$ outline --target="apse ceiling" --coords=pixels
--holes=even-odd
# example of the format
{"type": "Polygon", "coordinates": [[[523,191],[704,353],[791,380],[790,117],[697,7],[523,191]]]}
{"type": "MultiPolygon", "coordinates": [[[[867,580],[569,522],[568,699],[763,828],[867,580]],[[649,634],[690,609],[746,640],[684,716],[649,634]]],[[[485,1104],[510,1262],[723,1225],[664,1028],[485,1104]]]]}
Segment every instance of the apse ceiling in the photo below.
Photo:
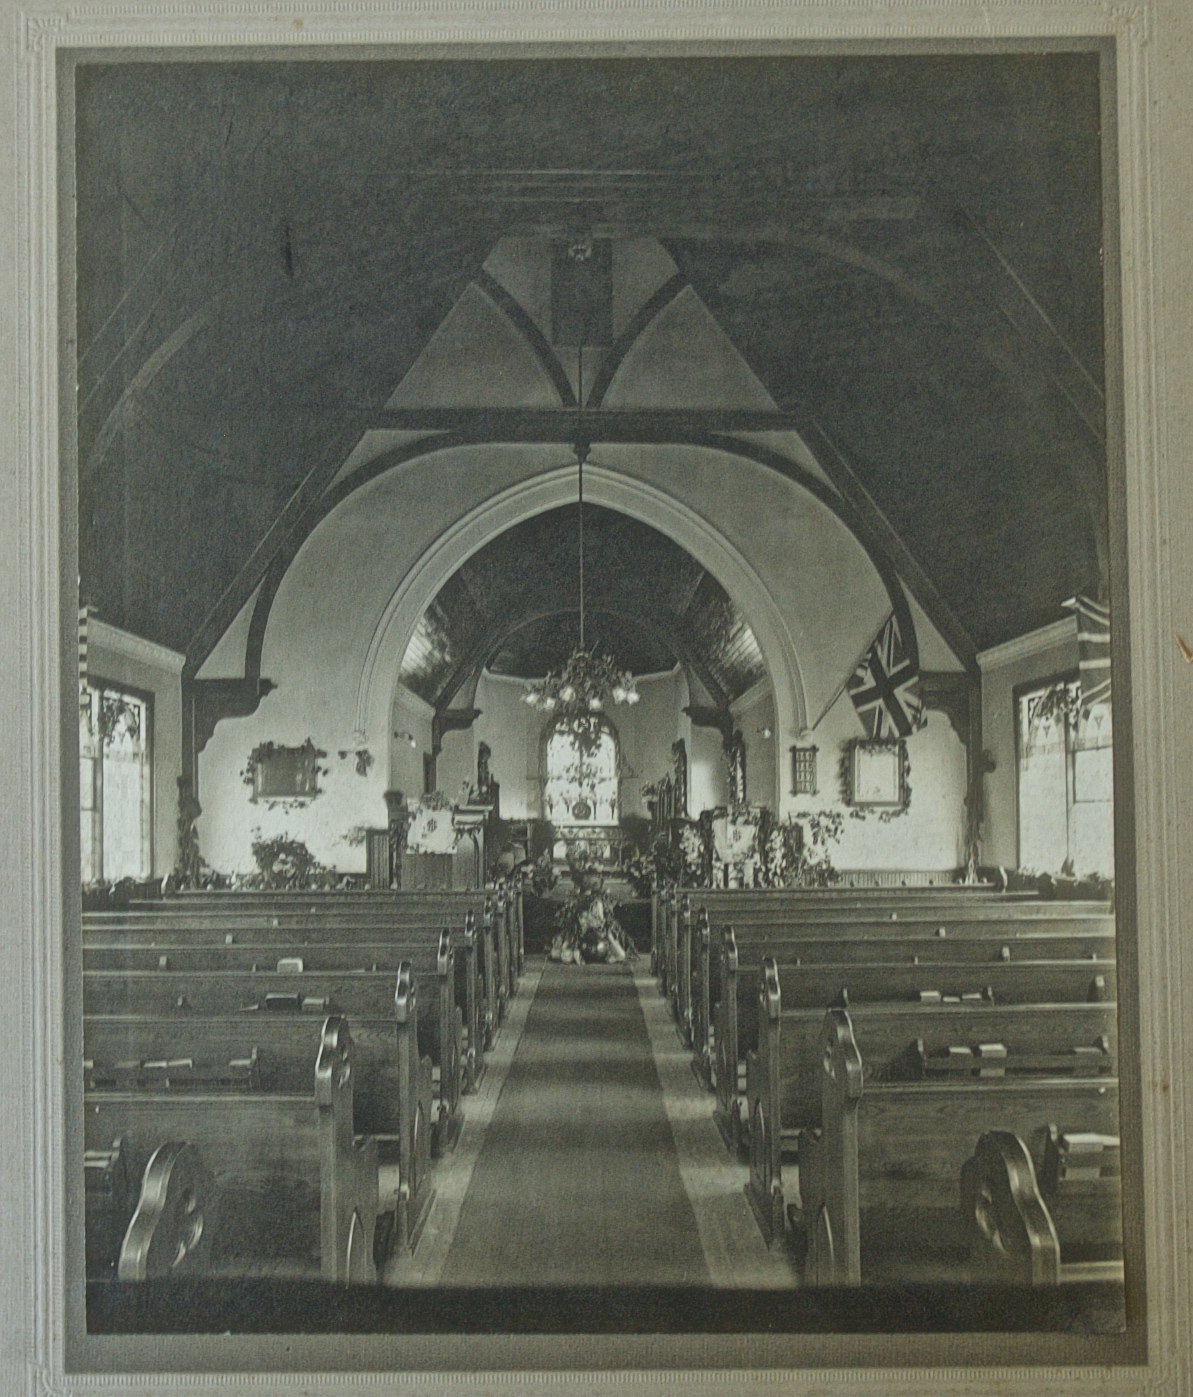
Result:
{"type": "MultiPolygon", "coordinates": [[[[978,649],[1056,618],[1064,596],[1102,588],[1106,559],[1098,54],[1057,53],[935,57],[246,63],[86,63],[76,71],[79,546],[83,597],[106,619],[200,659],[271,565],[297,550],[306,513],[392,395],[503,238],[656,238],[676,268],[672,296],[689,287],[755,375],[783,423],[798,430],[843,494],[898,539],[922,603],[935,598],[978,649]]],[[[560,645],[567,615],[542,615],[508,543],[496,542],[493,586],[529,609],[489,662],[503,672],[536,672],[560,645]]],[[[635,669],[670,660],[670,643],[628,620],[612,573],[593,621],[635,669]]],[[[487,597],[468,613],[463,575],[437,599],[458,665],[487,597]]],[[[708,647],[701,659],[730,691],[744,680],[743,661],[708,647]]],[[[692,566],[651,541],[640,566],[687,578],[692,566]]],[[[432,689],[446,678],[429,667],[419,681],[432,689]]]]}
{"type": "MultiPolygon", "coordinates": [[[[579,508],[573,505],[548,511],[507,530],[468,559],[444,585],[424,615],[408,647],[401,671],[401,681],[438,709],[447,708],[457,691],[474,681],[483,667],[499,674],[533,678],[558,667],[579,642],[579,508]]],[[[720,584],[688,553],[656,529],[611,510],[589,504],[584,506],[585,566],[585,644],[594,653],[605,654],[636,674],[657,673],[684,664],[718,706],[737,698],[766,674],[754,633],[720,584]]]]}

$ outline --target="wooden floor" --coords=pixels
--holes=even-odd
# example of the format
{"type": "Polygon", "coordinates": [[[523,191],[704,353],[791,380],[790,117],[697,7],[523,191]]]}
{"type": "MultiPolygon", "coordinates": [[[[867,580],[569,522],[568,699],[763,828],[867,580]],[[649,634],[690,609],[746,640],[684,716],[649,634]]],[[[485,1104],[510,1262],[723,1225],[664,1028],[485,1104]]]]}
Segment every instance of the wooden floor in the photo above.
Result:
{"type": "Polygon", "coordinates": [[[723,1287],[793,1287],[796,1272],[782,1252],[768,1253],[743,1194],[747,1168],[729,1157],[712,1120],[712,1098],[696,1081],[644,959],[635,965],[579,967],[537,962],[528,971],[478,1093],[466,1099],[465,1126],[455,1151],[436,1165],[436,1200],[416,1255],[391,1261],[385,1280],[398,1285],[690,1284],[723,1287]]]}

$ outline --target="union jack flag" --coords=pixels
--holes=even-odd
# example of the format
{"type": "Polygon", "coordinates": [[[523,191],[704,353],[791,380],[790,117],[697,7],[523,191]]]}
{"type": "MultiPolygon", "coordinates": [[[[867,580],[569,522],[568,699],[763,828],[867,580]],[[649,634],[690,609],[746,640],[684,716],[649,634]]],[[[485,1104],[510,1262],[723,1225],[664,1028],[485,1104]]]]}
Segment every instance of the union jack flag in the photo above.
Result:
{"type": "Polygon", "coordinates": [[[1110,650],[1110,612],[1108,606],[1079,595],[1063,603],[1064,608],[1075,612],[1078,629],[1078,665],[1081,689],[1081,709],[1084,714],[1096,704],[1109,702],[1111,694],[1110,650]]]}
{"type": "Polygon", "coordinates": [[[847,689],[868,736],[872,740],[895,736],[905,737],[924,725],[918,668],[912,662],[905,647],[897,619],[892,613],[847,683],[847,689]]]}

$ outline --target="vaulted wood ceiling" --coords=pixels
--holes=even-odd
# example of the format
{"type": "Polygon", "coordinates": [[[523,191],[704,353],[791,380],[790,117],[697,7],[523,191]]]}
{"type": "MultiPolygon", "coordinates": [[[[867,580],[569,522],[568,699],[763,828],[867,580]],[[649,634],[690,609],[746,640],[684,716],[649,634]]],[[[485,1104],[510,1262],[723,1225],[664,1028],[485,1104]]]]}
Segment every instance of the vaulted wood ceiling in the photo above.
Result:
{"type": "MultiPolygon", "coordinates": [[[[192,654],[207,618],[251,589],[252,563],[284,546],[293,521],[371,423],[499,239],[514,233],[656,236],[811,449],[846,473],[854,496],[888,524],[974,646],[990,645],[1055,617],[1062,597],[1104,585],[1106,552],[1098,55],[1055,53],[936,57],[238,63],[88,64],[77,70],[78,439],[82,594],[110,621],[192,654]]],[[[491,658],[501,668],[536,668],[559,641],[545,617],[491,658]]],[[[636,663],[654,663],[653,641],[639,635],[636,663]]]]}
{"type": "MultiPolygon", "coordinates": [[[[400,678],[436,709],[448,706],[459,688],[475,680],[483,666],[498,674],[541,678],[579,643],[579,509],[571,506],[541,514],[503,533],[463,564],[430,604],[407,650],[400,678]]],[[[756,638],[725,590],[683,549],[655,529],[611,510],[585,505],[585,647],[638,674],[666,671],[681,663],[695,674],[718,706],[737,698],[766,674],[756,638]]]]}

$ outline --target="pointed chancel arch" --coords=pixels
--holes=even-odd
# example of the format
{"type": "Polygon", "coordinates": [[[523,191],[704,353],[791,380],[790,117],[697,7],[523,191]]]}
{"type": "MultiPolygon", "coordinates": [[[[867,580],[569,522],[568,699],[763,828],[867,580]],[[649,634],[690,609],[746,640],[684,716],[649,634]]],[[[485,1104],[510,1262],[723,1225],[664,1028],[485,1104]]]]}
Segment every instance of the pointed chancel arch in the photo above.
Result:
{"type": "MultiPolygon", "coordinates": [[[[772,594],[742,555],[706,519],[653,486],[590,463],[585,470],[585,500],[630,516],[661,531],[690,553],[732,596],[757,639],[774,693],[777,740],[792,740],[808,721],[804,683],[790,630],[772,594]]],[[[472,511],[439,538],[396,588],[376,627],[361,671],[357,699],[357,728],[361,733],[383,732],[393,703],[401,662],[414,630],[427,606],[460,565],[492,539],[531,516],[574,502],[576,487],[576,468],[566,465],[516,485],[472,511]]]]}

